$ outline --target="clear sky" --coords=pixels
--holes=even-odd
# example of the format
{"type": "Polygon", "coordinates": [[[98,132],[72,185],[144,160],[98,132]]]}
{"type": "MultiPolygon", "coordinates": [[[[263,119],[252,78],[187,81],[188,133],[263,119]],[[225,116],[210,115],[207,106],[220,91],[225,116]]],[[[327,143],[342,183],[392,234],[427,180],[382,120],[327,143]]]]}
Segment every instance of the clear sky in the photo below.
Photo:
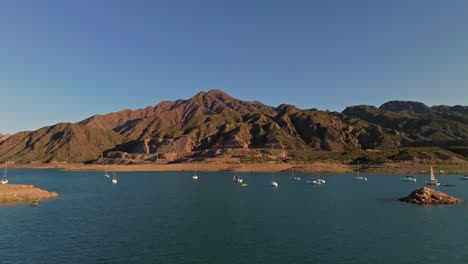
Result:
{"type": "Polygon", "coordinates": [[[315,108],[342,111],[347,105],[366,104],[378,105],[393,99],[421,101],[429,105],[448,104],[468,104],[468,1],[413,0],[323,1],[220,1],[186,0],[153,1],[81,0],[77,1],[55,0],[8,0],[0,2],[0,133],[11,133],[23,130],[33,130],[62,121],[79,121],[91,115],[155,105],[160,101],[191,97],[199,91],[219,88],[240,99],[257,100],[273,106],[283,103],[294,104],[301,108],[315,108]]]}

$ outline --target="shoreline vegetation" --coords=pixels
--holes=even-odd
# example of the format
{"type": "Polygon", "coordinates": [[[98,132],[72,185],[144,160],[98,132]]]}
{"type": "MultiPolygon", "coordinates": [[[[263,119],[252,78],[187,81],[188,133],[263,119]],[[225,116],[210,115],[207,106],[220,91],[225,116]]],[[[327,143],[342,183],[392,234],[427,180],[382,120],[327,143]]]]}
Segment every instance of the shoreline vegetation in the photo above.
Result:
{"type": "MultiPolygon", "coordinates": [[[[292,168],[295,172],[302,173],[354,173],[357,166],[345,164],[320,162],[312,163],[250,163],[246,164],[238,163],[225,163],[219,162],[215,163],[203,162],[197,162],[197,171],[208,172],[274,172],[291,172],[292,168]]],[[[388,163],[370,164],[361,164],[360,169],[360,173],[378,173],[401,174],[415,174],[428,172],[429,163],[405,162],[386,162],[388,163]]],[[[112,165],[112,169],[118,171],[134,172],[143,171],[193,171],[195,168],[195,163],[137,163],[135,164],[117,165],[112,165]]],[[[44,163],[14,164],[11,168],[34,169],[58,169],[72,171],[105,171],[105,164],[99,164],[65,163],[58,162],[53,163],[44,163]]],[[[437,174],[467,174],[466,165],[458,163],[456,164],[433,164],[437,174]]]]}

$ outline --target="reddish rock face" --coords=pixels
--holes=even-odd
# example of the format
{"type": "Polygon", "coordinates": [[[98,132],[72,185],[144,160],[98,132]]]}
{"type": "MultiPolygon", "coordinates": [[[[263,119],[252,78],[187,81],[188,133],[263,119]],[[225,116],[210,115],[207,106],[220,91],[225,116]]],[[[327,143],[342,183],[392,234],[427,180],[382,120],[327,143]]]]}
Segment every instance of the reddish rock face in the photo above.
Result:
{"type": "Polygon", "coordinates": [[[451,204],[461,204],[465,202],[460,199],[450,196],[442,192],[429,188],[423,187],[412,192],[409,196],[399,199],[400,201],[417,204],[426,205],[430,205],[451,204]]]}

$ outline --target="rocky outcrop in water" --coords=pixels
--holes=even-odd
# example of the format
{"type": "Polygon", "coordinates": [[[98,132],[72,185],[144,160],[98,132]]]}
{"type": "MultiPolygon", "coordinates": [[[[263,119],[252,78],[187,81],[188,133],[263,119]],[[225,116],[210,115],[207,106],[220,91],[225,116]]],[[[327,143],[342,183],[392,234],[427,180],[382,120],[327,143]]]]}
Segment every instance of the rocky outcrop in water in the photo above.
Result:
{"type": "Polygon", "coordinates": [[[426,205],[454,204],[461,204],[465,202],[458,198],[453,197],[448,195],[444,193],[430,188],[423,187],[413,191],[409,196],[399,199],[400,201],[417,204],[426,205]]]}
{"type": "Polygon", "coordinates": [[[30,202],[37,201],[41,200],[55,198],[59,195],[55,192],[51,192],[35,187],[32,185],[10,184],[6,184],[4,185],[0,185],[0,203],[30,202]]]}

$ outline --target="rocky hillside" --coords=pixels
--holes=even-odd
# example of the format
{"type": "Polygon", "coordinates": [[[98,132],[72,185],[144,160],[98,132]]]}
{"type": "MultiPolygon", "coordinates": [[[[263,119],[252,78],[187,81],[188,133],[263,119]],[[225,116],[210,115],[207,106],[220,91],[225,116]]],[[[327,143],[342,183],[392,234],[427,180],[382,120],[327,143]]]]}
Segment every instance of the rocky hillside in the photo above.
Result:
{"type": "Polygon", "coordinates": [[[234,98],[219,90],[212,90],[206,93],[202,91],[189,100],[180,100],[173,102],[163,102],[153,107],[131,111],[127,110],[106,115],[94,116],[81,122],[82,125],[114,130],[127,138],[131,141],[112,149],[116,151],[145,154],[200,151],[206,149],[240,148],[245,149],[253,148],[311,150],[340,151],[378,145],[383,146],[397,146],[405,138],[397,131],[389,129],[338,113],[315,110],[302,110],[290,105],[281,105],[275,108],[256,102],[247,102],[234,98]]]}
{"type": "Polygon", "coordinates": [[[182,124],[186,124],[193,119],[203,115],[218,114],[222,112],[229,112],[234,114],[243,115],[253,112],[260,111],[268,111],[272,108],[263,104],[258,102],[247,102],[234,98],[219,90],[212,90],[207,93],[201,92],[188,100],[179,100],[172,102],[164,101],[153,107],[135,110],[126,110],[103,115],[95,115],[79,123],[91,127],[112,130],[130,139],[143,139],[150,136],[160,135],[161,131],[182,124]]]}
{"type": "Polygon", "coordinates": [[[349,107],[344,110],[343,114],[351,117],[358,118],[367,122],[378,125],[384,128],[400,131],[409,140],[402,142],[411,145],[424,144],[422,145],[438,144],[438,142],[442,142],[446,145],[452,142],[458,145],[462,142],[468,140],[468,116],[467,111],[468,107],[464,106],[456,106],[452,107],[446,106],[438,106],[430,107],[418,102],[400,101],[391,101],[384,104],[378,108],[373,106],[362,105],[349,107]]]}
{"type": "MultiPolygon", "coordinates": [[[[95,115],[76,124],[59,124],[32,132],[21,132],[0,143],[0,161],[8,159],[18,162],[38,161],[43,162],[61,161],[80,162],[96,160],[100,155],[109,158],[139,161],[178,156],[179,154],[212,157],[235,150],[240,159],[245,151],[256,150],[262,155],[274,155],[286,158],[295,150],[297,158],[301,156],[303,151],[350,151],[362,149],[390,149],[402,146],[425,146],[440,145],[467,146],[468,132],[467,106],[439,106],[429,107],[421,103],[414,102],[394,101],[386,103],[379,108],[365,105],[349,107],[341,113],[309,109],[303,110],[291,105],[284,104],[277,107],[272,107],[256,101],[252,102],[242,100],[232,97],[220,90],[212,90],[207,92],[200,92],[188,100],[165,101],[153,106],[135,110],[125,110],[104,115],[95,115]]],[[[466,148],[458,148],[457,153],[461,154],[466,153],[466,148]]]]}
{"type": "Polygon", "coordinates": [[[10,135],[5,134],[7,135],[5,135],[0,133],[0,142],[1,142],[7,139],[10,135]]]}
{"type": "Polygon", "coordinates": [[[83,162],[99,158],[103,151],[113,147],[124,142],[125,138],[114,132],[100,129],[91,128],[77,124],[67,123],[60,123],[53,126],[42,128],[36,131],[31,131],[21,132],[11,136],[0,143],[0,161],[8,160],[21,163],[32,162],[83,162]]]}

